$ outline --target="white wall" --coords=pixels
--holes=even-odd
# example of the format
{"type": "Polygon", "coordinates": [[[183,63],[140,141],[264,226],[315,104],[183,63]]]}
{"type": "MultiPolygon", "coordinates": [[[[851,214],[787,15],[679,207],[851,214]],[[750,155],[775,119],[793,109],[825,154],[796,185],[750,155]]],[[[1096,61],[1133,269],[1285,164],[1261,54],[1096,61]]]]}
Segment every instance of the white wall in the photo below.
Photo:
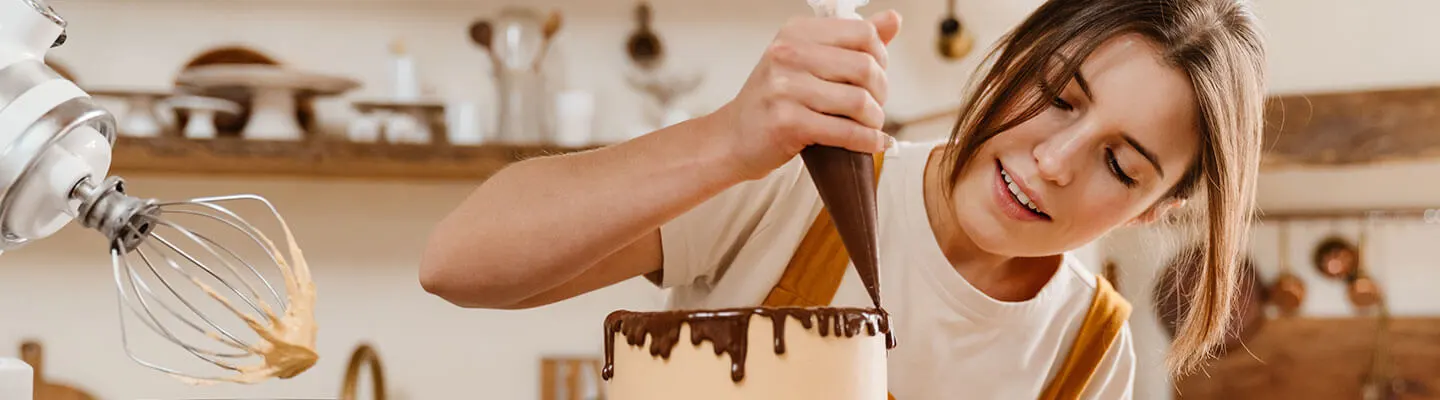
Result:
{"type": "MultiPolygon", "coordinates": [[[[272,196],[290,219],[308,253],[320,287],[321,365],[295,380],[248,387],[189,388],[130,364],[116,346],[114,299],[101,241],[79,228],[0,259],[0,356],[23,337],[38,337],[47,343],[52,377],[81,384],[104,398],[215,396],[332,396],[338,387],[343,358],[357,341],[375,341],[387,364],[396,398],[536,398],[537,360],[542,354],[598,351],[599,321],[612,308],[653,306],[655,294],[638,281],[534,312],[463,311],[422,293],[415,281],[415,263],[428,228],[468,190],[470,184],[374,184],[279,181],[227,181],[182,188],[177,180],[133,179],[134,192],[167,197],[246,191],[272,196]],[[365,231],[340,230],[332,224],[341,220],[363,223],[365,231]]],[[[205,48],[233,42],[250,44],[293,66],[348,75],[368,85],[348,98],[372,98],[384,94],[387,42],[403,34],[416,55],[426,81],[444,98],[479,101],[483,110],[491,107],[487,60],[466,38],[466,26],[476,18],[493,15],[502,2],[346,0],[279,1],[259,0],[164,1],[55,0],[71,24],[71,42],[54,54],[91,86],[168,87],[181,63],[205,48]]],[[[1423,18],[1440,12],[1440,4],[1422,1],[1266,0],[1257,3],[1272,38],[1272,88],[1284,92],[1428,84],[1440,79],[1440,53],[1414,50],[1440,29],[1423,18]]],[[[802,1],[742,0],[708,2],[656,0],[657,25],[673,55],[695,57],[708,73],[706,84],[685,104],[696,113],[716,108],[738,89],[760,51],[787,16],[809,12],[802,1]]],[[[566,86],[594,91],[601,96],[601,133],[610,139],[625,136],[639,120],[642,100],[620,80],[625,61],[622,44],[631,27],[628,0],[552,1],[520,2],[540,7],[561,6],[568,18],[554,53],[566,86]]],[[[1266,208],[1440,204],[1440,190],[1415,184],[1440,172],[1438,164],[1346,172],[1306,172],[1265,175],[1261,202],[1266,208]],[[1401,195],[1399,186],[1422,191],[1401,195]]],[[[892,114],[904,117],[954,103],[973,61],[947,65],[933,57],[931,41],[943,2],[927,0],[874,0],[868,11],[894,6],[908,17],[906,30],[892,47],[892,114]]],[[[1122,232],[1096,251],[1117,259],[1128,272],[1122,289],[1137,301],[1137,341],[1142,357],[1136,398],[1156,399],[1169,397],[1159,363],[1163,346],[1141,290],[1163,249],[1135,245],[1153,240],[1142,232],[1122,232]]],[[[1440,304],[1419,293],[1427,254],[1417,250],[1435,233],[1413,226],[1385,233],[1383,281],[1408,312],[1429,312],[1424,303],[1440,304]]],[[[960,9],[985,44],[1018,20],[1039,1],[961,1],[960,9]]],[[[333,127],[348,117],[342,101],[320,103],[321,119],[333,127]]],[[[1315,312],[1337,305],[1335,288],[1313,283],[1315,312]]],[[[943,123],[911,132],[920,138],[943,134],[943,123]]],[[[1267,265],[1262,235],[1256,255],[1267,265]]]]}

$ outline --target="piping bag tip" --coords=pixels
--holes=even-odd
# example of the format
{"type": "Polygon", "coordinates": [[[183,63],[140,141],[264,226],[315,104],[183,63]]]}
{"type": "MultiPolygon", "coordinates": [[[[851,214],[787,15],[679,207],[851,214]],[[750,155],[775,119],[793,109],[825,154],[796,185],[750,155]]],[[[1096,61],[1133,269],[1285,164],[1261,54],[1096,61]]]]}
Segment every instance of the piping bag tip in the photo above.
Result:
{"type": "Polygon", "coordinates": [[[878,266],[878,215],[876,201],[875,159],[873,155],[830,146],[811,146],[801,151],[801,156],[822,200],[865,287],[876,307],[880,309],[878,266]]]}

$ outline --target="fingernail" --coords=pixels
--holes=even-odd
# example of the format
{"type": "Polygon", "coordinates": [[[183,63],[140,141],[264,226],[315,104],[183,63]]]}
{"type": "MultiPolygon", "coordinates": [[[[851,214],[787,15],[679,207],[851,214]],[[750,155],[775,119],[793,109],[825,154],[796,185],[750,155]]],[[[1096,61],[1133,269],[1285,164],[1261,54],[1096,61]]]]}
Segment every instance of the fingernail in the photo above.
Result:
{"type": "Polygon", "coordinates": [[[881,131],[877,131],[879,134],[879,138],[880,142],[879,147],[879,152],[884,152],[888,150],[891,146],[891,141],[888,135],[881,131]]]}

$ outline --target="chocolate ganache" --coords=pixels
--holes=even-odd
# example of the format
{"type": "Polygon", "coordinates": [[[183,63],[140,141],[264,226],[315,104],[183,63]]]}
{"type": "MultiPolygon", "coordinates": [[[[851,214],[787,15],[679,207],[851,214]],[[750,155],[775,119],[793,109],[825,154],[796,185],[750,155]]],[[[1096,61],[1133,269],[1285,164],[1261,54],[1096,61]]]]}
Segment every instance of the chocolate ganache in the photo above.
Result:
{"type": "Polygon", "coordinates": [[[788,308],[775,308],[727,309],[696,311],[636,312],[623,310],[614,312],[607,316],[605,324],[605,358],[601,377],[607,381],[614,376],[615,335],[624,335],[628,346],[642,346],[649,337],[649,351],[651,355],[668,359],[675,346],[679,344],[682,324],[690,327],[690,345],[696,346],[705,341],[711,342],[716,355],[725,354],[731,359],[731,380],[738,382],[744,379],[750,321],[754,315],[769,318],[773,324],[773,346],[776,354],[785,354],[785,321],[792,317],[806,329],[817,329],[822,337],[833,335],[851,337],[862,333],[872,336],[883,333],[889,336],[888,317],[881,311],[857,308],[788,308]]]}

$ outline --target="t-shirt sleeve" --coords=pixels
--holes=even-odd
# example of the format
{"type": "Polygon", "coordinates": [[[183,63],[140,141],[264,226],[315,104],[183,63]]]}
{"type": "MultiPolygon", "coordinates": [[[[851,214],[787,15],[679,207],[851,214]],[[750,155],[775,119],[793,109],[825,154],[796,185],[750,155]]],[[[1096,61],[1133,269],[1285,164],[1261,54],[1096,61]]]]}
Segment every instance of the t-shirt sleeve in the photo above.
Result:
{"type": "Polygon", "coordinates": [[[1107,352],[1086,390],[1087,394],[1084,398],[1094,400],[1128,400],[1133,398],[1136,369],[1132,334],[1129,322],[1126,322],[1114,343],[1107,352]]]}
{"type": "Polygon", "coordinates": [[[666,223],[660,228],[663,256],[663,271],[658,283],[663,288],[689,285],[701,279],[713,279],[720,265],[728,265],[738,251],[761,225],[764,216],[793,189],[804,173],[803,162],[798,157],[774,171],[763,178],[744,182],[731,187],[666,223]]]}

